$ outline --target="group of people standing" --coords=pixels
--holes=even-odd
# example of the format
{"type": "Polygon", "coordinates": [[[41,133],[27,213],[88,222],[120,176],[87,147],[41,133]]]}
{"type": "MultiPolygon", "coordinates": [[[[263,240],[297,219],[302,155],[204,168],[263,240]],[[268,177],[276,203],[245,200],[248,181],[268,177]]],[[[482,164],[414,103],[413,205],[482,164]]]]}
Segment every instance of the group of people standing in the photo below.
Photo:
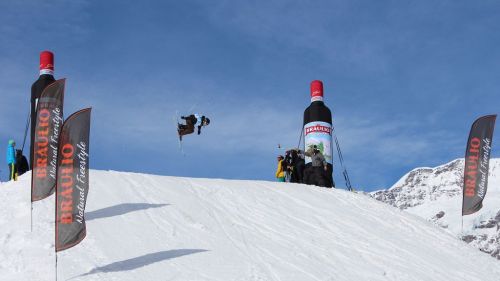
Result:
{"type": "Polygon", "coordinates": [[[22,154],[22,150],[18,149],[15,149],[15,140],[9,140],[7,148],[6,158],[7,164],[9,168],[9,180],[17,180],[17,176],[19,176],[23,174],[29,170],[29,165],[26,157],[22,154]]]}
{"type": "Polygon", "coordinates": [[[280,155],[277,157],[278,165],[276,173],[276,177],[279,182],[301,183],[326,187],[334,187],[335,185],[331,173],[331,169],[320,150],[314,144],[305,152],[299,149],[295,149],[287,150],[285,156],[280,155]],[[310,157],[311,162],[306,165],[305,160],[305,156],[310,157]]]}
{"type": "Polygon", "coordinates": [[[298,149],[293,149],[286,151],[285,156],[280,155],[277,157],[278,163],[278,167],[276,172],[276,176],[277,180],[281,182],[304,183],[303,179],[305,164],[305,160],[303,151],[298,149]]]}

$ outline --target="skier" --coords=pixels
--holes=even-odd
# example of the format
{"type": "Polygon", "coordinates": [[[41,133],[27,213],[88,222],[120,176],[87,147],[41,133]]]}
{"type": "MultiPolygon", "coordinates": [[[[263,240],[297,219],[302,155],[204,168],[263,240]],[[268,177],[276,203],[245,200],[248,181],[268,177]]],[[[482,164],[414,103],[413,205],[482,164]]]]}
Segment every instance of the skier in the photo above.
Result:
{"type": "Polygon", "coordinates": [[[28,162],[26,158],[22,153],[22,150],[18,149],[16,149],[16,166],[17,176],[19,176],[23,174],[28,171],[29,171],[29,166],[28,162]]]}
{"type": "Polygon", "coordinates": [[[15,174],[16,176],[16,164],[15,151],[14,146],[15,148],[15,144],[14,140],[9,140],[7,149],[6,158],[10,173],[9,174],[9,180],[14,180],[16,179],[15,174]]]}
{"type": "Polygon", "coordinates": [[[328,168],[325,158],[321,152],[316,145],[312,145],[305,153],[305,156],[311,157],[312,170],[305,171],[304,179],[304,183],[311,184],[324,187],[330,187],[332,186],[327,178],[327,174],[328,168]]]}
{"type": "Polygon", "coordinates": [[[201,128],[210,124],[210,119],[204,116],[205,115],[200,116],[199,114],[192,114],[188,116],[181,116],[181,119],[184,119],[186,122],[186,124],[178,124],[178,133],[181,140],[182,140],[182,136],[185,135],[193,133],[196,124],[198,129],[197,133],[199,136],[201,132],[201,128]]]}
{"type": "Polygon", "coordinates": [[[276,174],[275,174],[278,181],[279,182],[285,182],[285,177],[284,166],[284,157],[280,155],[277,158],[278,162],[278,166],[277,169],[276,174]]]}

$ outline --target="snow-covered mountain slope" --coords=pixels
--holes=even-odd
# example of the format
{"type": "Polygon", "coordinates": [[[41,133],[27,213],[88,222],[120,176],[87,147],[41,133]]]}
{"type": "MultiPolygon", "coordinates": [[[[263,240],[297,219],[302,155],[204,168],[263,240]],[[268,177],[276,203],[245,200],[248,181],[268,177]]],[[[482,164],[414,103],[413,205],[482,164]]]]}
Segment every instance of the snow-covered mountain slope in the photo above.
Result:
{"type": "MultiPolygon", "coordinates": [[[[500,275],[500,264],[439,228],[424,220],[363,195],[345,191],[294,184],[252,181],[180,178],[93,170],[90,174],[90,189],[86,214],[88,234],[82,243],[58,254],[58,280],[142,280],[146,281],[165,280],[336,280],[406,280],[459,280],[480,281],[497,280],[500,275]]],[[[54,196],[33,204],[33,232],[30,231],[29,175],[24,175],[19,182],[0,183],[0,280],[54,280],[54,196]]]]}
{"type": "Polygon", "coordinates": [[[462,202],[462,191],[464,171],[464,159],[458,159],[444,165],[434,168],[416,168],[404,176],[390,189],[378,191],[371,193],[374,198],[434,222],[441,227],[449,229],[452,233],[480,250],[500,259],[500,159],[490,159],[488,191],[483,202],[483,208],[477,213],[463,217],[463,231],[461,214],[462,202]]]}

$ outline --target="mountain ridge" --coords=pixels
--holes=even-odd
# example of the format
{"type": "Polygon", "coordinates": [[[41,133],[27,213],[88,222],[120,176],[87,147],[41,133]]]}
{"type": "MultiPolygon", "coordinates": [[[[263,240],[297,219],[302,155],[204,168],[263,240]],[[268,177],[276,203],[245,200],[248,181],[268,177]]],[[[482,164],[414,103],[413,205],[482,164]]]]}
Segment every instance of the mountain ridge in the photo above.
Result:
{"type": "Polygon", "coordinates": [[[425,167],[413,169],[405,175],[389,189],[376,191],[369,193],[373,198],[405,211],[412,213],[434,223],[442,228],[449,229],[452,234],[482,251],[500,260],[500,159],[496,158],[490,160],[488,189],[483,204],[483,208],[477,213],[461,217],[462,189],[464,174],[464,159],[460,158],[434,168],[425,167]]]}

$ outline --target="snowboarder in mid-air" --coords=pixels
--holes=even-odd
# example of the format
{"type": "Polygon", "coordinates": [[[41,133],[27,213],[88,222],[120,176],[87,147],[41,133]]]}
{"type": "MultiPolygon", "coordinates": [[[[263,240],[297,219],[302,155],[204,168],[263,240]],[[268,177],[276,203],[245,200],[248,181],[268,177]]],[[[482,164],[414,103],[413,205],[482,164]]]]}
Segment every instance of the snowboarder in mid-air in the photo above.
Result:
{"type": "Polygon", "coordinates": [[[210,122],[209,118],[208,118],[203,115],[196,114],[192,114],[188,116],[180,116],[182,117],[180,118],[185,120],[186,124],[178,124],[178,132],[180,140],[182,140],[182,136],[185,135],[193,133],[195,129],[195,125],[196,125],[198,130],[197,132],[198,136],[201,132],[201,128],[210,124],[210,122]]]}

